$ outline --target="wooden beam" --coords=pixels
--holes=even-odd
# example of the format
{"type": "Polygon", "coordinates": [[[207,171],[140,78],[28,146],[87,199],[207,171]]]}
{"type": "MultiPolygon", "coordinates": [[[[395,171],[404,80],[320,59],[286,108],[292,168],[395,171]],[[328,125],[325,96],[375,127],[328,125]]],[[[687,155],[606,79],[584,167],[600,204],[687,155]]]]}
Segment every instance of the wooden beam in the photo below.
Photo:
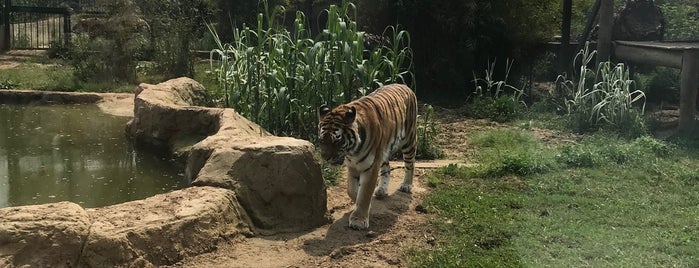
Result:
{"type": "Polygon", "coordinates": [[[601,0],[599,14],[599,29],[598,33],[597,54],[597,66],[599,66],[599,63],[604,62],[610,60],[611,53],[612,29],[614,17],[614,5],[613,0],[601,0]]]}
{"type": "Polygon", "coordinates": [[[699,90],[699,50],[685,50],[682,60],[681,77],[680,102],[680,112],[678,129],[680,133],[688,133],[693,132],[696,128],[695,116],[697,91],[699,90]]]}
{"type": "Polygon", "coordinates": [[[621,43],[615,42],[614,47],[614,55],[616,60],[627,61],[637,63],[650,64],[676,68],[682,68],[683,51],[679,50],[662,49],[649,47],[643,47],[627,45],[621,43]]]}

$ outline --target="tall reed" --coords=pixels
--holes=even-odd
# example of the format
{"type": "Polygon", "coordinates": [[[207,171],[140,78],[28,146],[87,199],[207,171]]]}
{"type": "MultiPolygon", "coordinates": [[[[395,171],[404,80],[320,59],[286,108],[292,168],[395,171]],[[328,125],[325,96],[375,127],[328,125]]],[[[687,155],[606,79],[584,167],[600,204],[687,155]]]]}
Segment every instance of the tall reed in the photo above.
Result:
{"type": "Polygon", "coordinates": [[[234,43],[222,44],[213,27],[209,28],[218,47],[210,52],[211,69],[220,83],[221,92],[214,92],[221,105],[234,108],[242,115],[256,122],[274,134],[312,139],[316,133],[317,109],[321,104],[336,105],[347,102],[364,95],[385,84],[392,83],[407,83],[415,87],[409,33],[391,26],[383,33],[392,39],[389,44],[370,51],[365,48],[364,32],[358,30],[356,22],[356,7],[348,1],[339,6],[331,5],[328,10],[328,21],[324,30],[316,38],[311,38],[305,14],[297,10],[291,31],[286,30],[276,18],[278,13],[284,13],[284,8],[279,6],[271,8],[264,2],[264,12],[257,15],[257,24],[252,27],[246,25],[234,30],[234,43]]]}
{"type": "Polygon", "coordinates": [[[565,90],[566,99],[565,103],[572,128],[581,132],[595,130],[601,128],[609,128],[630,136],[639,136],[645,132],[645,126],[641,116],[645,108],[645,94],[640,90],[635,90],[635,83],[630,77],[628,68],[622,63],[601,62],[595,71],[588,67],[594,58],[596,51],[591,51],[586,47],[577,54],[574,62],[581,61],[577,81],[568,80],[563,76],[558,77],[557,82],[561,88],[565,90]],[[639,106],[635,104],[641,102],[639,106]]]}

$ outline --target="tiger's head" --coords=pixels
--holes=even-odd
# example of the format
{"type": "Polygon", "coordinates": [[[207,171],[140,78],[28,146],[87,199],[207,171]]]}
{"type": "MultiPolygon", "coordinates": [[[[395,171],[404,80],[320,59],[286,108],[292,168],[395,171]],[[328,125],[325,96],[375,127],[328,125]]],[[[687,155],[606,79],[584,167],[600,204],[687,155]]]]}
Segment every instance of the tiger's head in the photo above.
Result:
{"type": "Polygon", "coordinates": [[[342,164],[345,157],[354,147],[357,141],[357,135],[353,129],[353,125],[356,117],[356,111],[353,107],[346,105],[339,106],[331,110],[328,106],[323,105],[318,108],[319,121],[318,130],[319,128],[318,142],[320,149],[322,158],[329,163],[333,165],[338,165],[342,164]]]}

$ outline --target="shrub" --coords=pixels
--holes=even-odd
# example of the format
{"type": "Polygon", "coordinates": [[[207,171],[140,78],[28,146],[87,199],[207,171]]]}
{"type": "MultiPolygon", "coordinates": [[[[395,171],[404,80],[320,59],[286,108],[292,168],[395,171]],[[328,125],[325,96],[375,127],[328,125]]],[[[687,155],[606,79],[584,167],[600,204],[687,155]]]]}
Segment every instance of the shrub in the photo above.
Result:
{"type": "Polygon", "coordinates": [[[471,115],[480,118],[487,118],[499,122],[505,122],[513,120],[526,106],[522,99],[524,91],[508,83],[509,74],[514,62],[508,60],[507,62],[503,80],[495,80],[495,69],[496,61],[492,62],[485,71],[485,76],[482,78],[477,78],[475,72],[473,81],[475,85],[474,99],[472,105],[467,108],[471,115]]]}
{"type": "Polygon", "coordinates": [[[653,71],[646,75],[638,74],[637,79],[641,78],[646,80],[643,85],[639,85],[644,91],[648,102],[659,103],[672,103],[674,104],[679,103],[680,81],[680,73],[677,69],[665,67],[655,67],[653,71]]]}
{"type": "Polygon", "coordinates": [[[667,23],[666,26],[666,32],[664,38],[667,40],[695,40],[699,39],[699,16],[697,15],[699,6],[695,4],[692,6],[690,1],[667,1],[668,3],[661,4],[660,7],[663,13],[667,23]]]}
{"type": "Polygon", "coordinates": [[[142,18],[148,26],[147,46],[140,53],[139,57],[154,60],[157,64],[158,72],[164,74],[165,79],[182,76],[194,77],[194,56],[191,52],[197,42],[204,37],[206,30],[205,19],[213,15],[212,1],[204,0],[189,0],[185,1],[173,0],[135,0],[143,14],[142,18]]]}

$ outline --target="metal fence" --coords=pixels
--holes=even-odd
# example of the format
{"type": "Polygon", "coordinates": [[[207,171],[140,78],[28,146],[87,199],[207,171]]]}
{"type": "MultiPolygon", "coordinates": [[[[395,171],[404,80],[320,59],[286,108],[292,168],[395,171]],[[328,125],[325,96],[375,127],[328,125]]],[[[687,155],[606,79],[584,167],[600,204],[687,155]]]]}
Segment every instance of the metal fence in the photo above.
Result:
{"type": "Polygon", "coordinates": [[[68,44],[70,40],[71,26],[71,17],[80,14],[96,14],[103,13],[105,9],[94,0],[0,0],[0,6],[2,10],[0,14],[0,50],[17,49],[47,49],[53,44],[68,44]]]}

